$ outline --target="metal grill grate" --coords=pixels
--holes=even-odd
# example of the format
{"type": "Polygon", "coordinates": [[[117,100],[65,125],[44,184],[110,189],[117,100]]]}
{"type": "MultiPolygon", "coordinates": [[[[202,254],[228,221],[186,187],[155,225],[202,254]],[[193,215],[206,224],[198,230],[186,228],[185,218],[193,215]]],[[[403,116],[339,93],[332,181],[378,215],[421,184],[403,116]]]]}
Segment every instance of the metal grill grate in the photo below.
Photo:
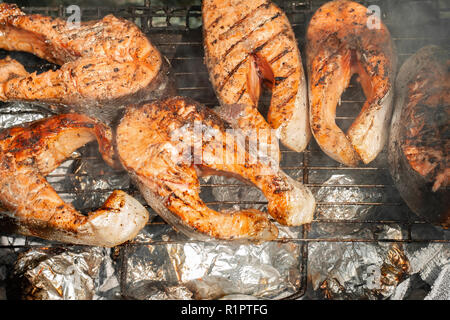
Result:
{"type": "MultiPolygon", "coordinates": [[[[274,241],[298,243],[301,249],[301,285],[297,293],[288,298],[300,298],[306,291],[308,247],[309,242],[405,242],[409,243],[450,242],[449,236],[439,232],[432,238],[423,238],[421,230],[432,227],[413,214],[404,203],[395,188],[388,172],[385,149],[372,164],[355,168],[345,167],[330,159],[323,153],[313,139],[304,153],[298,153],[282,148],[282,169],[307,185],[316,194],[329,188],[348,192],[356,188],[375,193],[375,198],[369,195],[362,199],[348,199],[344,201],[330,201],[319,199],[314,220],[311,225],[301,227],[297,237],[279,239],[274,241]],[[392,225],[400,226],[404,233],[401,239],[357,236],[341,236],[332,234],[326,237],[321,236],[316,230],[331,225],[338,228],[357,224],[372,231],[375,236],[377,230],[392,225]],[[355,210],[355,206],[362,210],[366,209],[371,213],[364,219],[327,219],[325,213],[336,208],[355,210]],[[352,177],[353,182],[344,184],[329,182],[331,177],[340,174],[352,177]],[[385,215],[394,218],[384,219],[385,215]]],[[[160,6],[152,6],[149,1],[145,1],[145,5],[120,8],[82,7],[82,20],[98,19],[109,13],[129,19],[142,28],[161,51],[171,62],[180,95],[189,96],[210,107],[218,104],[208,78],[208,74],[203,62],[203,54],[201,24],[201,6],[196,6],[172,8],[160,6]]],[[[373,4],[380,6],[384,21],[390,30],[397,46],[400,65],[409,56],[424,45],[434,43],[450,49],[449,8],[444,6],[443,2],[434,0],[412,1],[396,1],[395,7],[387,0],[363,1],[366,6],[373,4]],[[419,12],[426,7],[429,14],[419,18],[420,24],[411,24],[402,8],[419,12]]],[[[304,47],[304,37],[307,23],[316,9],[326,1],[276,1],[286,12],[293,26],[301,49],[304,47]]],[[[337,124],[344,129],[350,125],[364,100],[360,87],[353,82],[344,94],[337,112],[337,124]]],[[[65,7],[28,7],[23,10],[28,13],[38,13],[53,16],[66,17],[65,7]]],[[[132,241],[117,248],[125,269],[128,247],[150,244],[169,243],[161,239],[148,242],[132,241]]],[[[221,183],[201,183],[202,190],[217,188],[234,188],[244,186],[234,181],[221,183]]],[[[207,202],[211,206],[238,205],[253,205],[264,206],[266,202],[238,201],[207,202]]],[[[60,189],[55,183],[55,188],[62,195],[78,194],[76,190],[60,189]]],[[[148,224],[147,228],[165,223],[158,218],[148,224]]],[[[106,188],[87,191],[108,194],[113,190],[106,188]]],[[[100,159],[98,154],[88,156],[82,155],[84,159],[95,161],[100,159]]],[[[138,190],[132,186],[126,191],[138,197],[138,190]]],[[[48,177],[49,181],[56,180],[61,177],[57,173],[53,173],[48,177]]],[[[125,283],[126,271],[122,270],[121,280],[125,283]]],[[[39,63],[44,70],[52,65],[39,63]]],[[[74,178],[82,178],[84,176],[73,172],[74,178]]],[[[30,242],[26,241],[24,246],[29,248],[30,242]]]]}

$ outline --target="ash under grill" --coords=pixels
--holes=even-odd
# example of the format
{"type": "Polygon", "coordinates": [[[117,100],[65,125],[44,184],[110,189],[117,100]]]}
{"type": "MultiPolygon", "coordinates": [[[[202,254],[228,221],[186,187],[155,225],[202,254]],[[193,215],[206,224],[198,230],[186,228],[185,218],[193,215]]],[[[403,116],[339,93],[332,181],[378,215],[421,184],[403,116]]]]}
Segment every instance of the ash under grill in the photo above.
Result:
{"type": "MultiPolygon", "coordinates": [[[[353,168],[345,167],[327,157],[312,139],[307,149],[300,154],[282,147],[281,169],[309,187],[316,196],[317,206],[315,217],[311,225],[294,228],[283,237],[273,242],[296,244],[300,258],[297,291],[286,298],[298,298],[303,296],[307,288],[309,246],[314,243],[338,243],[342,242],[361,243],[415,243],[419,244],[438,243],[450,243],[450,233],[428,224],[410,211],[401,198],[394,185],[387,168],[387,157],[386,148],[370,165],[353,168]],[[394,235],[382,231],[394,227],[401,231],[394,235]],[[355,229],[371,232],[344,232],[355,229]]],[[[201,6],[171,8],[151,5],[151,1],[145,1],[144,5],[119,8],[81,7],[82,20],[98,19],[109,13],[129,19],[142,28],[171,63],[176,80],[179,95],[190,97],[210,107],[218,105],[203,59],[201,23],[201,6]]],[[[400,65],[411,55],[426,44],[436,44],[450,50],[450,6],[445,7],[444,1],[375,1],[363,1],[365,6],[378,5],[381,9],[382,19],[389,29],[396,45],[400,65]]],[[[47,178],[64,199],[85,206],[82,210],[94,209],[82,201],[85,195],[99,194],[104,199],[114,190],[106,184],[80,190],[75,187],[97,178],[101,180],[123,179],[124,174],[106,168],[96,176],[79,169],[89,162],[102,162],[93,145],[84,148],[47,178]],[[66,179],[74,181],[71,188],[66,179]]],[[[287,14],[295,31],[304,60],[304,37],[308,21],[316,9],[325,1],[275,1],[287,14]]],[[[138,238],[115,249],[118,258],[122,295],[126,296],[127,271],[126,266],[131,251],[140,246],[193,242],[180,235],[169,240],[157,234],[154,238],[138,238]]],[[[342,96],[341,105],[337,109],[337,125],[344,129],[349,127],[364,102],[364,95],[355,80],[342,96]]],[[[201,180],[202,197],[207,198],[215,192],[227,194],[225,190],[236,188],[251,188],[233,180],[201,180]]],[[[228,200],[225,196],[219,200],[205,202],[216,209],[236,205],[263,208],[267,203],[263,200],[228,200]]],[[[23,53],[11,53],[10,55],[23,63],[30,70],[46,70],[55,66],[23,53]]],[[[25,7],[24,12],[63,17],[68,16],[63,6],[55,7],[25,7]]],[[[33,247],[70,247],[69,245],[36,241],[26,238],[24,243],[0,246],[6,248],[27,249],[33,247]]],[[[19,111],[0,108],[0,119],[7,119],[25,113],[31,115],[44,112],[34,107],[28,107],[19,111]]],[[[150,233],[165,224],[155,213],[145,229],[150,233]]],[[[140,199],[138,190],[127,181],[121,189],[140,199]]],[[[7,120],[3,120],[0,126],[7,126],[7,120]]],[[[0,51],[2,57],[10,53],[0,51]]],[[[151,208],[145,205],[151,213],[151,208]]]]}

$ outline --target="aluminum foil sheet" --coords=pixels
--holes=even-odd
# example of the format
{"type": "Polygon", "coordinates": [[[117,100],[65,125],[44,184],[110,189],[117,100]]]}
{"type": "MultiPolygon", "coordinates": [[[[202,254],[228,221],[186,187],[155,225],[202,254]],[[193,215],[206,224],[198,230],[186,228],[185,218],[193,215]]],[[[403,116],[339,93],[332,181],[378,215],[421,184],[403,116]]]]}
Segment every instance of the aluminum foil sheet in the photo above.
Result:
{"type": "MultiPolygon", "coordinates": [[[[402,223],[380,223],[364,224],[363,220],[397,218],[398,210],[390,210],[364,205],[320,205],[315,220],[307,230],[309,241],[302,241],[304,229],[279,226],[280,240],[261,243],[240,243],[224,241],[193,241],[166,224],[150,209],[151,221],[132,242],[111,249],[63,245],[39,239],[6,234],[0,237],[0,298],[43,299],[244,299],[280,299],[295,293],[307,284],[307,290],[302,299],[448,299],[450,252],[448,243],[397,243],[386,241],[407,239],[408,231],[402,223]],[[301,270],[307,270],[306,284],[301,270]],[[357,242],[345,241],[354,238],[362,240],[357,242]],[[347,223],[333,223],[344,219],[347,223]]],[[[114,189],[122,189],[143,201],[126,173],[108,168],[99,157],[94,143],[78,151],[47,178],[64,199],[83,212],[97,208],[114,189]]],[[[260,190],[233,179],[220,177],[201,178],[202,199],[215,209],[240,208],[253,207],[265,211],[267,203],[260,190]]],[[[318,203],[379,202],[391,197],[384,189],[358,187],[359,177],[350,172],[333,173],[325,178],[311,171],[311,178],[322,179],[320,186],[312,188],[318,203]]],[[[12,103],[8,108],[23,112],[16,116],[0,115],[0,126],[6,127],[48,116],[41,108],[12,103]]],[[[411,230],[412,235],[424,239],[436,237],[450,239],[449,233],[437,227],[421,224],[411,230]]],[[[302,172],[301,168],[286,171],[293,177],[301,180],[302,172]]],[[[285,161],[295,163],[295,159],[287,155],[285,161]]]]}
{"type": "Polygon", "coordinates": [[[388,244],[346,243],[316,243],[310,245],[309,250],[308,270],[311,283],[317,297],[321,297],[329,299],[383,299],[391,296],[396,287],[409,273],[409,263],[403,251],[403,247],[396,244],[392,245],[388,244]]]}
{"type": "Polygon", "coordinates": [[[11,127],[19,124],[36,120],[49,116],[51,113],[44,108],[32,105],[25,103],[15,102],[13,103],[2,103],[0,117],[0,128],[2,129],[11,127]]]}
{"type": "MultiPolygon", "coordinates": [[[[169,287],[180,286],[189,290],[190,298],[197,299],[217,299],[228,295],[241,294],[268,299],[281,297],[294,293],[300,286],[299,262],[298,258],[299,246],[294,244],[266,243],[258,245],[241,244],[197,242],[184,242],[164,245],[149,245],[130,248],[130,255],[127,261],[127,292],[134,292],[141,281],[153,282],[157,280],[162,283],[167,283],[169,287]]],[[[183,294],[175,298],[186,298],[186,293],[184,289],[178,292],[183,294]]]]}
{"type": "MultiPolygon", "coordinates": [[[[272,253],[276,243],[253,246],[221,243],[210,244],[186,242],[174,244],[135,245],[113,250],[93,247],[47,248],[36,248],[17,253],[0,250],[0,283],[2,299],[17,297],[24,299],[182,299],[277,299],[292,293],[299,284],[297,248],[290,243],[282,244],[277,253],[272,253]],[[279,268],[280,264],[286,264],[285,268],[279,268]]],[[[413,245],[350,243],[317,243],[309,245],[308,258],[308,290],[303,299],[448,299],[450,255],[448,248],[439,244],[432,244],[418,248],[413,245]]]]}
{"type": "Polygon", "coordinates": [[[62,248],[50,248],[31,250],[20,254],[14,266],[14,273],[20,276],[17,284],[20,284],[20,298],[25,299],[42,299],[89,300],[106,296],[110,298],[114,297],[114,288],[118,287],[118,282],[114,274],[114,269],[108,255],[109,249],[92,247],[94,248],[72,248],[69,250],[62,248]]]}
{"type": "MultiPolygon", "coordinates": [[[[325,181],[315,194],[316,200],[320,202],[360,202],[369,200],[375,202],[383,201],[383,193],[380,189],[374,188],[363,190],[359,187],[351,186],[357,183],[353,177],[345,174],[333,174],[330,178],[325,181]],[[351,187],[340,188],[335,186],[345,186],[350,184],[351,187]]],[[[354,205],[355,206],[344,206],[326,207],[321,209],[319,217],[325,219],[343,220],[360,219],[366,217],[371,209],[371,207],[354,205]]]]}

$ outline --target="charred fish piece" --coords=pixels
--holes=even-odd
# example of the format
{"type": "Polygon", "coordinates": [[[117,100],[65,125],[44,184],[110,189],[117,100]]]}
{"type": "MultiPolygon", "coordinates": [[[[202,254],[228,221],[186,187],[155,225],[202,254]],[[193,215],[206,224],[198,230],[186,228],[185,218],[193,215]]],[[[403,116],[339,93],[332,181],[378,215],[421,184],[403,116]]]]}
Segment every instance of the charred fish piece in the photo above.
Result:
{"type": "Polygon", "coordinates": [[[81,22],[79,27],[70,25],[64,20],[35,14],[27,15],[15,5],[3,3],[0,6],[0,48],[11,51],[24,51],[61,66],[58,70],[41,73],[29,73],[19,66],[17,61],[10,59],[0,62],[3,66],[0,90],[0,101],[21,101],[37,103],[50,106],[58,112],[76,111],[109,123],[117,116],[119,108],[128,104],[158,98],[175,90],[168,75],[168,63],[156,48],[135,24],[124,19],[109,15],[98,21],[81,22]],[[7,64],[11,64],[15,67],[7,70],[7,64]]]}
{"type": "Polygon", "coordinates": [[[295,226],[311,222],[315,207],[315,201],[310,190],[281,171],[278,166],[271,166],[264,156],[257,155],[245,147],[245,138],[238,134],[222,119],[209,109],[188,98],[173,97],[165,100],[129,107],[118,125],[115,136],[118,155],[123,166],[135,181],[147,202],[160,216],[177,229],[191,237],[202,238],[267,240],[277,238],[278,230],[263,212],[253,209],[218,212],[207,207],[199,196],[200,188],[198,177],[208,175],[225,175],[237,177],[251,183],[260,189],[268,200],[268,213],[281,224],[295,226]]]}
{"type": "Polygon", "coordinates": [[[84,115],[71,113],[59,115],[4,130],[0,133],[0,201],[15,225],[15,231],[22,234],[57,241],[79,244],[112,247],[134,238],[145,225],[148,220],[148,212],[137,200],[122,191],[114,191],[105,202],[102,207],[86,216],[80,213],[71,205],[64,202],[44,177],[54,170],[76,150],[89,142],[97,140],[101,154],[107,163],[114,166],[114,151],[111,143],[112,133],[109,127],[84,115]]]}
{"type": "Polygon", "coordinates": [[[421,49],[406,60],[400,69],[396,81],[396,98],[390,133],[388,154],[389,168],[395,184],[402,197],[412,211],[431,223],[438,224],[446,228],[450,227],[450,193],[448,189],[450,178],[450,57],[446,51],[436,46],[428,46],[421,49]]]}
{"type": "Polygon", "coordinates": [[[392,110],[396,65],[396,52],[389,32],[384,24],[365,7],[355,2],[344,0],[327,2],[317,10],[311,19],[307,31],[306,40],[307,66],[309,78],[310,122],[312,133],[321,149],[333,159],[348,166],[356,166],[361,161],[366,164],[375,159],[387,141],[392,110]],[[351,78],[354,73],[358,74],[366,100],[360,112],[346,134],[337,126],[335,120],[337,104],[342,94],[349,84],[351,78]]]}

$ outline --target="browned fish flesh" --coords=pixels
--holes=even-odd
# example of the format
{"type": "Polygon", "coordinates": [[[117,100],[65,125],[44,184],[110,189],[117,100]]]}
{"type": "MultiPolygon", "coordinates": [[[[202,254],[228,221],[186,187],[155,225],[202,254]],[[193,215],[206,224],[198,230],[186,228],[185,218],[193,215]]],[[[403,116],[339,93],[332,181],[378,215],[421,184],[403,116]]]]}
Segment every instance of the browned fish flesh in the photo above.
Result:
{"type": "Polygon", "coordinates": [[[392,111],[396,65],[396,53],[389,31],[379,18],[361,4],[345,0],[327,2],[317,10],[311,19],[307,31],[307,66],[309,78],[310,122],[312,133],[321,149],[333,159],[348,166],[356,166],[361,160],[366,164],[375,159],[386,143],[392,111]],[[335,120],[337,105],[353,74],[358,74],[366,100],[360,112],[346,134],[337,126],[335,120]]]}
{"type": "Polygon", "coordinates": [[[311,192],[299,182],[292,179],[277,167],[272,167],[264,156],[255,155],[252,149],[246,148],[244,139],[222,119],[209,109],[188,98],[173,97],[166,100],[129,107],[118,125],[115,138],[119,159],[135,181],[148,204],[163,218],[177,229],[194,238],[207,238],[267,240],[277,238],[278,230],[263,212],[254,209],[220,212],[208,208],[199,196],[200,188],[198,176],[216,174],[230,175],[250,182],[261,190],[268,200],[268,213],[281,224],[295,226],[311,222],[315,207],[315,202],[311,192]]]}
{"type": "MultiPolygon", "coordinates": [[[[11,69],[11,75],[1,75],[0,101],[24,101],[49,105],[61,112],[72,111],[89,115],[108,123],[117,116],[119,107],[132,103],[157,98],[174,91],[168,76],[168,65],[164,57],[135,24],[124,19],[109,15],[98,21],[81,22],[79,27],[70,25],[64,20],[36,14],[25,14],[16,5],[3,3],[0,6],[0,48],[11,51],[24,51],[61,66],[58,70],[39,73],[28,73],[22,68],[21,73],[11,69]]],[[[9,62],[17,68],[18,62],[9,60],[1,62],[3,66],[9,62]]]]}
{"type": "Polygon", "coordinates": [[[0,59],[0,83],[3,83],[11,79],[28,75],[28,73],[25,69],[22,64],[21,64],[15,60],[10,58],[11,57],[7,57],[4,59],[0,59]]]}
{"type": "Polygon", "coordinates": [[[114,165],[114,152],[111,141],[112,133],[110,128],[86,116],[72,113],[59,115],[3,130],[0,134],[0,201],[17,227],[17,232],[50,240],[79,244],[111,247],[132,239],[145,225],[148,219],[148,212],[137,200],[122,191],[114,191],[105,202],[102,207],[86,216],[80,213],[71,205],[64,202],[44,177],[54,170],[78,148],[97,139],[100,151],[107,163],[114,165]]]}
{"type": "Polygon", "coordinates": [[[260,136],[272,143],[273,155],[278,152],[277,136],[282,143],[291,149],[299,152],[305,149],[311,136],[308,117],[307,85],[300,54],[293,30],[288,19],[283,11],[270,1],[264,0],[249,1],[231,0],[207,0],[202,2],[202,8],[205,60],[212,83],[222,108],[238,104],[243,106],[235,121],[244,132],[261,130],[260,136]],[[257,109],[262,85],[271,90],[272,94],[267,118],[267,122],[257,109]],[[268,139],[264,133],[275,129],[274,139],[268,139]]]}
{"type": "Polygon", "coordinates": [[[405,61],[400,69],[396,82],[396,99],[390,132],[388,157],[391,174],[400,194],[412,211],[430,222],[441,225],[446,228],[450,227],[450,194],[449,190],[450,176],[450,55],[443,49],[436,46],[426,46],[405,61]]]}

